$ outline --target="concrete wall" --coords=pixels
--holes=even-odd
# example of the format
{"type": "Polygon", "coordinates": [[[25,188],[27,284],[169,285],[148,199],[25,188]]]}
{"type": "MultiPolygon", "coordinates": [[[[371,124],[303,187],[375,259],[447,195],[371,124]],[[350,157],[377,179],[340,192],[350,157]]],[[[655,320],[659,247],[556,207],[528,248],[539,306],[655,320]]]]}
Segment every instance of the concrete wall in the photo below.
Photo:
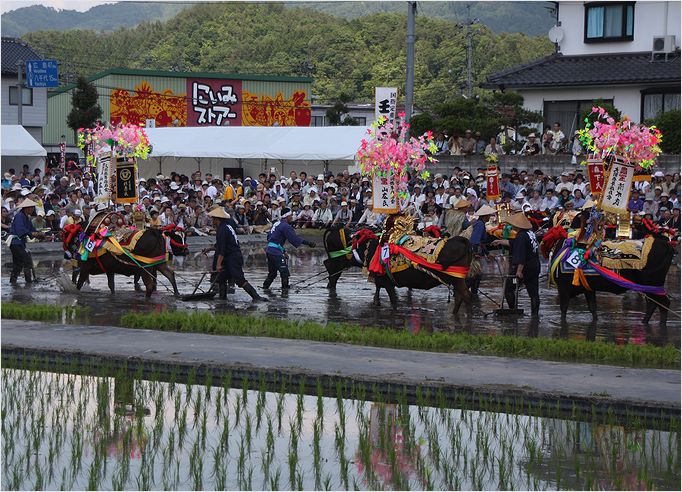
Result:
{"type": "Polygon", "coordinates": [[[559,19],[565,35],[560,43],[560,51],[565,55],[626,52],[642,52],[651,51],[654,37],[666,35],[676,35],[676,46],[680,46],[680,19],[681,13],[679,1],[639,1],[635,3],[633,40],[607,43],[584,43],[585,23],[585,2],[559,2],[559,19]]]}

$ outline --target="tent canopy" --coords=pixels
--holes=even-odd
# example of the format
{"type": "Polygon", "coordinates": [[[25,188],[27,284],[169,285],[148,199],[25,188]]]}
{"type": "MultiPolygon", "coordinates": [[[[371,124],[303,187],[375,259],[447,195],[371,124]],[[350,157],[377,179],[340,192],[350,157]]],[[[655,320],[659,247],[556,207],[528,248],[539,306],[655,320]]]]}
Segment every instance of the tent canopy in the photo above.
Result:
{"type": "Polygon", "coordinates": [[[362,140],[367,136],[367,126],[341,126],[339,127],[194,127],[172,128],[152,128],[145,130],[152,146],[151,158],[172,157],[254,159],[306,160],[312,161],[353,160],[362,140]]]}
{"type": "Polygon", "coordinates": [[[8,156],[31,157],[45,157],[47,154],[46,150],[20,125],[2,125],[1,132],[1,146],[0,153],[3,157],[8,156]]]}

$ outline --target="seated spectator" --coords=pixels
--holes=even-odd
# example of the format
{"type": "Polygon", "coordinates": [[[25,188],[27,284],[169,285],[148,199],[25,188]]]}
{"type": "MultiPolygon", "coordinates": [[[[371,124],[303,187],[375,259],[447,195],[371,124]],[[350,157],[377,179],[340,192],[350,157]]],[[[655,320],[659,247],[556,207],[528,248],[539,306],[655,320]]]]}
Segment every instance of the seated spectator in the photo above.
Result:
{"type": "Polygon", "coordinates": [[[437,148],[435,155],[439,155],[446,154],[448,150],[448,143],[443,132],[438,132],[435,140],[435,144],[437,148]]]}
{"type": "Polygon", "coordinates": [[[477,144],[476,140],[472,135],[472,131],[468,129],[465,132],[464,137],[461,141],[461,151],[463,155],[472,155],[476,153],[476,144],[477,144]]]}
{"type": "Polygon", "coordinates": [[[328,228],[331,224],[333,220],[332,212],[328,209],[326,200],[325,201],[320,202],[320,208],[315,211],[313,217],[313,226],[316,228],[328,228]]]}
{"type": "Polygon", "coordinates": [[[476,145],[475,146],[475,153],[479,155],[483,155],[486,147],[486,143],[484,139],[482,138],[481,133],[477,131],[475,134],[476,145]]]}
{"type": "Polygon", "coordinates": [[[484,155],[504,155],[504,151],[501,145],[498,144],[495,137],[490,137],[489,143],[486,147],[484,151],[484,155]]]}
{"type": "Polygon", "coordinates": [[[644,205],[644,201],[640,199],[639,193],[637,190],[633,190],[630,195],[630,199],[628,202],[627,209],[628,211],[638,213],[642,211],[644,205]]]}
{"type": "Polygon", "coordinates": [[[458,156],[462,155],[461,140],[457,135],[453,134],[448,141],[448,146],[450,155],[458,156]]]}
{"type": "Polygon", "coordinates": [[[573,194],[573,203],[575,208],[577,209],[581,209],[583,205],[584,205],[586,201],[583,195],[583,194],[579,188],[575,188],[573,194]]]}
{"type": "Polygon", "coordinates": [[[551,214],[560,206],[558,198],[554,194],[554,190],[546,190],[545,196],[543,199],[541,206],[541,211],[546,212],[551,214]]]}
{"type": "Polygon", "coordinates": [[[304,205],[303,208],[297,215],[294,219],[294,227],[305,228],[309,228],[313,227],[313,221],[314,213],[310,205],[304,205]]]}
{"type": "Polygon", "coordinates": [[[536,141],[536,137],[535,133],[530,133],[527,138],[527,140],[524,144],[521,150],[521,154],[527,156],[540,154],[540,144],[536,141]]]}

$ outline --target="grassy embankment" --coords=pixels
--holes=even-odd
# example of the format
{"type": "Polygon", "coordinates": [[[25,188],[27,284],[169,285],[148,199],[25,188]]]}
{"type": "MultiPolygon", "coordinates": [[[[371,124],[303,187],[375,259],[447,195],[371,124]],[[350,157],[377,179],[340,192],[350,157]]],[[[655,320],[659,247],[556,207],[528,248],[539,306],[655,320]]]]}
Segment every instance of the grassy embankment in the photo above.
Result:
{"type": "MultiPolygon", "coordinates": [[[[414,335],[408,332],[346,324],[330,323],[325,326],[312,322],[302,322],[229,314],[168,312],[147,314],[130,313],[121,316],[121,325],[129,328],[239,336],[256,336],[338,343],[378,347],[450,353],[462,353],[546,360],[674,369],[680,368],[680,351],[672,345],[661,347],[646,345],[618,345],[600,342],[521,337],[438,333],[414,335]]],[[[2,308],[2,318],[56,321],[62,320],[66,309],[68,318],[73,318],[78,308],[64,308],[59,306],[27,305],[12,303],[3,303],[2,308]]]]}

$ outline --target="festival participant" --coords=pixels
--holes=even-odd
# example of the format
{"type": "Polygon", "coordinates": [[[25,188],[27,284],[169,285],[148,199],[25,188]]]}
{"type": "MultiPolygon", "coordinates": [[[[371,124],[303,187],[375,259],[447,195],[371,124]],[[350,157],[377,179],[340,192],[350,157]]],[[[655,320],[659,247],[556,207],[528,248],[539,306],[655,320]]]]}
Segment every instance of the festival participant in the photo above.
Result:
{"type": "Polygon", "coordinates": [[[262,301],[267,299],[260,296],[251,284],[245,279],[243,271],[243,257],[235,229],[235,224],[228,213],[222,207],[218,207],[207,214],[213,218],[216,231],[216,257],[215,268],[218,273],[219,298],[223,300],[227,299],[227,285],[228,279],[246,291],[254,301],[262,301]]]}
{"type": "Polygon", "coordinates": [[[460,235],[462,231],[469,227],[469,222],[467,218],[466,213],[471,204],[465,199],[461,198],[460,200],[453,204],[451,209],[449,209],[445,212],[444,223],[445,227],[450,235],[452,237],[460,235]]]}
{"type": "Polygon", "coordinates": [[[523,213],[517,213],[507,217],[504,222],[510,225],[517,234],[514,240],[496,239],[490,245],[496,246],[500,245],[509,247],[511,251],[511,258],[509,276],[505,282],[505,297],[510,308],[516,309],[516,291],[522,283],[525,287],[530,298],[532,316],[538,316],[540,303],[539,292],[539,276],[540,272],[539,249],[539,244],[533,232],[531,223],[523,213]]]}
{"type": "MultiPolygon", "coordinates": [[[[496,210],[488,205],[483,205],[480,209],[476,211],[472,225],[473,226],[470,242],[474,254],[478,256],[487,256],[488,252],[486,247],[487,239],[487,234],[485,225],[493,214],[497,214],[496,210]]],[[[481,273],[466,279],[472,295],[476,296],[482,277],[481,273]]]]}
{"type": "Polygon", "coordinates": [[[25,199],[16,207],[17,211],[12,221],[9,233],[11,238],[10,246],[10,250],[12,254],[13,265],[9,283],[16,286],[18,276],[23,268],[26,284],[32,283],[32,261],[30,256],[26,250],[26,237],[33,237],[41,238],[45,235],[35,230],[30,218],[34,214],[37,204],[29,199],[25,199]]]}
{"type": "Polygon", "coordinates": [[[288,263],[284,245],[287,240],[297,249],[302,243],[312,248],[315,247],[315,243],[304,239],[296,234],[290,223],[293,217],[292,211],[286,207],[282,212],[281,219],[274,224],[268,236],[268,244],[265,249],[268,266],[268,274],[263,285],[263,289],[269,289],[277,274],[279,272],[281,279],[282,290],[285,291],[289,289],[289,281],[290,273],[288,267],[288,263]]]}

